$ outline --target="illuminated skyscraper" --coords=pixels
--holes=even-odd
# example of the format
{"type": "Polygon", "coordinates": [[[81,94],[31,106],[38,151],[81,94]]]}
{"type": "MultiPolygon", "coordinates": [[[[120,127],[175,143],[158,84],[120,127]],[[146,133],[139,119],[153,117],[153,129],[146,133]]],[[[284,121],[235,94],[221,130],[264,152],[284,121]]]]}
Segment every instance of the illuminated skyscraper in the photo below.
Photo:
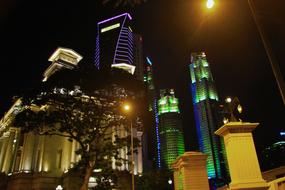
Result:
{"type": "Polygon", "coordinates": [[[148,109],[148,110],[151,114],[152,118],[151,126],[149,127],[150,131],[149,132],[149,136],[153,138],[149,139],[149,143],[152,145],[154,142],[155,146],[155,147],[152,146],[154,150],[150,153],[152,153],[151,155],[156,159],[153,159],[157,168],[161,168],[161,157],[160,146],[159,125],[159,121],[158,110],[157,101],[153,76],[153,67],[151,59],[148,57],[146,57],[146,64],[147,62],[146,70],[144,78],[144,82],[146,83],[147,89],[148,109]]]}
{"type": "Polygon", "coordinates": [[[135,69],[134,62],[134,37],[130,26],[130,22],[132,18],[129,13],[125,13],[102,21],[97,23],[98,33],[96,39],[95,64],[98,69],[108,69],[112,67],[116,67],[124,69],[133,74],[135,69]]]}
{"type": "Polygon", "coordinates": [[[214,133],[221,125],[218,115],[218,96],[214,85],[214,81],[212,75],[209,64],[203,51],[198,53],[191,53],[191,64],[189,65],[191,78],[191,84],[192,96],[194,111],[195,119],[200,151],[208,155],[207,164],[208,178],[222,178],[221,163],[222,156],[221,151],[221,142],[219,137],[214,134],[214,133]]]}
{"type": "MultiPolygon", "coordinates": [[[[98,31],[96,39],[95,62],[95,66],[99,69],[108,70],[114,67],[117,68],[122,69],[132,74],[136,74],[136,79],[143,81],[143,75],[141,70],[143,66],[143,57],[142,41],[141,36],[133,34],[130,24],[131,24],[132,16],[128,13],[124,13],[105,20],[101,21],[97,23],[97,29],[98,31]]],[[[142,148],[144,148],[144,137],[143,133],[140,128],[134,135],[136,137],[141,141],[143,147],[138,147],[137,150],[138,154],[135,155],[135,174],[142,172],[142,148]]]]}
{"type": "Polygon", "coordinates": [[[173,88],[168,90],[160,90],[160,98],[158,101],[159,128],[160,147],[161,165],[163,168],[170,169],[171,164],[178,156],[182,155],[185,151],[184,140],[180,112],[178,106],[178,99],[175,97],[173,88]]]}

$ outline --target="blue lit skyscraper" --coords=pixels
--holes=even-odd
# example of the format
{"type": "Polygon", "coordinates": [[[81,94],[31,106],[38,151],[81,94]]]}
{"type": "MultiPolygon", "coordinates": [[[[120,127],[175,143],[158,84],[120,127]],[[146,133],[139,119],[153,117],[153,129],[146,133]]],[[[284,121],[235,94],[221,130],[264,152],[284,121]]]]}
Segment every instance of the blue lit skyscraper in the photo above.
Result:
{"type": "Polygon", "coordinates": [[[160,153],[161,146],[159,132],[159,123],[158,108],[157,103],[156,92],[153,77],[153,67],[151,59],[148,57],[146,57],[146,64],[147,62],[146,70],[144,78],[144,82],[146,83],[147,89],[148,109],[149,112],[151,112],[152,118],[152,125],[148,128],[150,128],[150,132],[152,139],[149,140],[149,143],[153,144],[154,143],[155,144],[154,149],[155,153],[154,154],[155,160],[155,164],[157,168],[161,168],[161,151],[160,153]]]}
{"type": "Polygon", "coordinates": [[[213,133],[221,126],[220,120],[218,114],[218,96],[214,85],[214,81],[212,75],[209,64],[203,51],[198,53],[191,53],[191,64],[189,65],[191,80],[191,87],[196,127],[199,143],[199,147],[200,151],[208,155],[207,163],[208,177],[211,178],[222,178],[222,166],[221,168],[222,157],[221,142],[219,137],[213,133]]]}
{"type": "Polygon", "coordinates": [[[108,69],[115,66],[116,67],[124,69],[133,74],[136,66],[133,66],[134,60],[134,37],[130,26],[130,22],[132,18],[129,13],[125,13],[102,21],[97,23],[98,33],[96,39],[95,64],[98,69],[108,69]]]}

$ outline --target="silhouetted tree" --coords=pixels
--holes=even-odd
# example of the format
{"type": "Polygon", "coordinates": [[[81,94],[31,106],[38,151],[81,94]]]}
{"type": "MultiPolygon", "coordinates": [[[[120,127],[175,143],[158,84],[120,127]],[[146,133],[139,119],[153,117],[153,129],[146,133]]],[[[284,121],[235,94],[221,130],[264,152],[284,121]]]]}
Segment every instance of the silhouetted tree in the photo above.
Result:
{"type": "Polygon", "coordinates": [[[158,189],[163,190],[170,190],[174,189],[174,185],[173,183],[169,184],[168,180],[172,180],[172,172],[168,170],[150,170],[152,171],[145,172],[142,176],[138,177],[137,176],[136,185],[136,189],[141,190],[156,190],[158,189]]]}

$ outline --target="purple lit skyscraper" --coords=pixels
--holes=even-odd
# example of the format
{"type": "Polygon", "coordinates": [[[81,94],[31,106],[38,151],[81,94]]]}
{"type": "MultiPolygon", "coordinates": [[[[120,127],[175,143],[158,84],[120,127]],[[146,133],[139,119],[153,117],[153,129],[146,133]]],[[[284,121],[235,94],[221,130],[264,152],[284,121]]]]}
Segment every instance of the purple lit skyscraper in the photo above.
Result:
{"type": "Polygon", "coordinates": [[[108,69],[114,66],[121,68],[126,69],[133,74],[135,67],[133,66],[134,62],[133,50],[134,48],[134,39],[131,27],[130,26],[130,22],[132,18],[129,13],[124,13],[102,21],[97,24],[98,33],[97,36],[96,41],[95,64],[98,69],[108,69]]]}

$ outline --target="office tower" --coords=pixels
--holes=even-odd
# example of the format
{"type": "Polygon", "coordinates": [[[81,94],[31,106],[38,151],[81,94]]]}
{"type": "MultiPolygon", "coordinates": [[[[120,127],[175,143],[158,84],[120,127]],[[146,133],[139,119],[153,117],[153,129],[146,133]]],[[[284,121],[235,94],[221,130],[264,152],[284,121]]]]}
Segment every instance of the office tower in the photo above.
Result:
{"type": "Polygon", "coordinates": [[[123,69],[127,71],[133,75],[135,70],[134,61],[134,37],[130,26],[130,22],[132,18],[129,13],[124,13],[102,21],[98,22],[97,26],[98,32],[96,39],[95,64],[98,69],[110,69],[111,67],[115,67],[123,69]]]}
{"type": "Polygon", "coordinates": [[[144,79],[145,84],[146,82],[147,90],[148,110],[150,112],[151,116],[151,121],[148,133],[151,138],[147,141],[149,141],[149,145],[151,145],[155,144],[155,147],[150,148],[150,153],[154,159],[153,159],[157,168],[161,168],[160,144],[159,129],[159,120],[158,113],[157,100],[155,87],[153,77],[153,64],[150,58],[151,57],[146,57],[146,62],[147,64],[144,79]]]}
{"type": "Polygon", "coordinates": [[[145,60],[143,52],[143,39],[141,35],[139,34],[134,34],[134,60],[135,72],[134,74],[137,80],[143,81],[144,77],[144,66],[145,60]]]}
{"type": "Polygon", "coordinates": [[[181,117],[178,105],[178,100],[175,96],[173,89],[165,89],[160,91],[160,98],[158,101],[159,128],[160,147],[161,163],[162,168],[171,169],[171,164],[177,157],[181,155],[185,152],[183,132],[182,125],[181,117]]]}
{"type": "Polygon", "coordinates": [[[207,163],[208,177],[211,178],[222,178],[221,165],[221,161],[222,157],[221,152],[221,142],[219,137],[213,133],[221,126],[220,120],[218,116],[218,96],[214,85],[214,81],[212,75],[209,64],[203,51],[198,53],[191,53],[191,63],[189,66],[191,78],[191,83],[192,97],[194,112],[196,127],[198,138],[200,151],[208,155],[207,163]]]}

